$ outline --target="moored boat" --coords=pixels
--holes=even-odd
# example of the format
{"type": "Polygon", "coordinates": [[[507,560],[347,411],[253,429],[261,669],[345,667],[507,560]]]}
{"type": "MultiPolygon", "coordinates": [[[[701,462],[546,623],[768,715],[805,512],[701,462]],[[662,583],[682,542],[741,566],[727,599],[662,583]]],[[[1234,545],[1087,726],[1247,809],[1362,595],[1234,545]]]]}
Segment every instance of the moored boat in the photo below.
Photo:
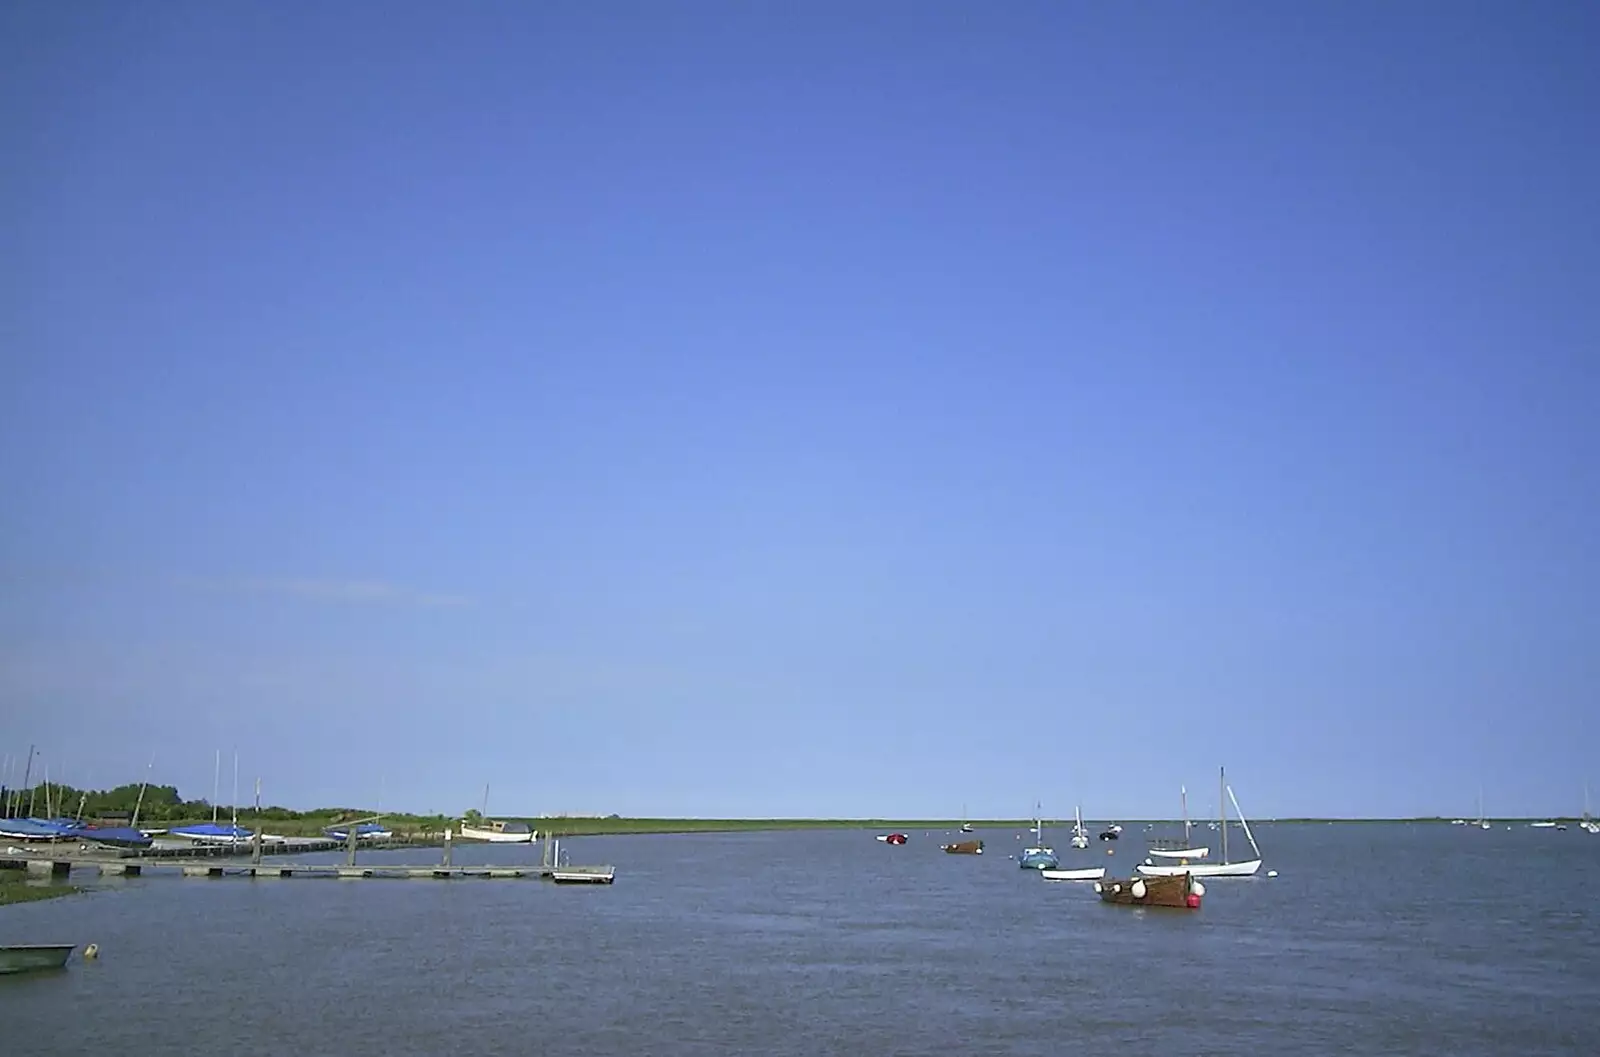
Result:
{"type": "Polygon", "coordinates": [[[477,825],[473,825],[463,820],[460,824],[459,837],[463,839],[497,843],[526,843],[535,840],[538,832],[532,829],[525,823],[516,821],[484,820],[477,825]]]}
{"type": "Polygon", "coordinates": [[[1035,838],[1035,845],[1024,849],[1017,857],[1019,866],[1024,869],[1053,869],[1059,865],[1059,860],[1054,850],[1043,842],[1043,823],[1037,802],[1035,825],[1032,831],[1035,838]]]}
{"type": "Polygon", "coordinates": [[[76,944],[61,945],[22,945],[0,946],[0,974],[6,974],[63,968],[76,948],[76,944]]]}
{"type": "Polygon", "coordinates": [[[1095,881],[1105,877],[1106,867],[1095,867],[1093,868],[1057,868],[1043,869],[1039,871],[1041,878],[1046,881],[1095,881]]]}
{"type": "Polygon", "coordinates": [[[1181,839],[1158,838],[1150,840],[1147,854],[1153,858],[1173,859],[1185,862],[1192,859],[1203,859],[1209,854],[1209,848],[1205,846],[1194,846],[1192,840],[1192,832],[1193,826],[1187,812],[1187,802],[1186,787],[1180,785],[1180,801],[1182,808],[1182,822],[1184,834],[1181,839]]]}
{"type": "Polygon", "coordinates": [[[1075,823],[1070,841],[1073,847],[1079,849],[1086,849],[1089,845],[1089,837],[1088,832],[1083,823],[1081,815],[1081,804],[1075,808],[1075,823]]]}
{"type": "Polygon", "coordinates": [[[903,845],[907,843],[907,834],[896,832],[891,834],[878,835],[876,838],[877,841],[893,845],[903,845]]]}
{"type": "Polygon", "coordinates": [[[965,854],[982,855],[985,843],[980,839],[946,844],[941,846],[942,850],[950,854],[965,854]]]}
{"type": "Polygon", "coordinates": [[[1095,889],[1103,902],[1119,905],[1167,907],[1178,909],[1199,909],[1205,889],[1202,883],[1187,873],[1167,876],[1104,880],[1096,882],[1095,889]]]}
{"type": "Polygon", "coordinates": [[[1175,864],[1156,864],[1150,861],[1136,866],[1136,871],[1145,878],[1190,875],[1197,877],[1244,877],[1256,875],[1262,864],[1262,857],[1246,819],[1225,779],[1225,771],[1219,768],[1219,803],[1232,802],[1239,817],[1239,821],[1256,857],[1240,862],[1229,861],[1227,823],[1224,815],[1220,820],[1222,862],[1212,863],[1191,863],[1184,859],[1175,864]]]}

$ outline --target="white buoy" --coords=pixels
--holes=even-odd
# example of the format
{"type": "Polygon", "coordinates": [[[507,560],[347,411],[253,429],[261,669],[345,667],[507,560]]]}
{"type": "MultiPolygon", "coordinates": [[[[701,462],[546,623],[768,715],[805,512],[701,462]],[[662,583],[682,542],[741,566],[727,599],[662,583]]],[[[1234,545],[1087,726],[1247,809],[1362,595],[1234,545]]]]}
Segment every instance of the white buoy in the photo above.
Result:
{"type": "Polygon", "coordinates": [[[91,943],[85,947],[83,954],[83,958],[87,960],[93,960],[98,957],[99,949],[97,944],[91,943]]]}
{"type": "Polygon", "coordinates": [[[1205,886],[1197,879],[1193,879],[1191,885],[1191,891],[1196,895],[1202,897],[1205,895],[1205,886]]]}
{"type": "Polygon", "coordinates": [[[1136,880],[1132,885],[1130,890],[1135,899],[1142,899],[1146,894],[1147,889],[1143,880],[1136,880]]]}
{"type": "Polygon", "coordinates": [[[1266,877],[1273,878],[1278,877],[1278,871],[1274,870],[1269,870],[1266,877]]]}

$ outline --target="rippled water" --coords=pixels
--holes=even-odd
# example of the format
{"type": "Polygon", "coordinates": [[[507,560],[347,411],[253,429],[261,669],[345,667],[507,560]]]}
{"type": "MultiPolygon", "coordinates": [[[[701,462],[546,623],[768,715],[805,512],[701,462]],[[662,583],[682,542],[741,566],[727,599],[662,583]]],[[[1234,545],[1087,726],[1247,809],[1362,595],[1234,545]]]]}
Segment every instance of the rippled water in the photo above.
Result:
{"type": "MultiPolygon", "coordinates": [[[[536,881],[399,881],[136,879],[81,897],[0,908],[0,942],[98,942],[103,958],[46,976],[0,978],[0,1029],[35,1052],[224,1053],[250,1045],[289,1055],[598,1054],[1060,1054],[1134,1043],[1179,1053],[1552,1055],[1600,1053],[1600,933],[1589,879],[1600,864],[1600,838],[1576,830],[1472,830],[1444,825],[1259,825],[1257,836],[1276,879],[1212,880],[1200,912],[1144,911],[1102,905],[1087,885],[1045,883],[1005,857],[1019,846],[1014,832],[987,832],[984,857],[946,856],[936,847],[946,834],[914,832],[906,847],[884,846],[862,831],[582,838],[567,842],[574,860],[616,864],[615,886],[560,888],[536,881]]],[[[1102,846],[1070,855],[1128,873],[1144,845],[1132,829],[1108,858],[1102,846]]],[[[457,850],[457,862],[517,862],[537,853],[506,847],[457,850]]],[[[433,851],[389,853],[397,861],[432,861],[433,851]]]]}

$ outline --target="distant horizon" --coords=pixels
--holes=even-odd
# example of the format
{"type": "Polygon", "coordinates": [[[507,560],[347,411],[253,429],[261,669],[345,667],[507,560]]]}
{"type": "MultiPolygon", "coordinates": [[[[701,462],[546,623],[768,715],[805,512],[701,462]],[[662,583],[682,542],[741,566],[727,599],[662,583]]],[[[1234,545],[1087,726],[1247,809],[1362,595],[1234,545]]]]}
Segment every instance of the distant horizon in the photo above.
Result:
{"type": "MultiPolygon", "coordinates": [[[[632,814],[620,811],[527,813],[491,810],[488,817],[508,819],[602,819],[615,817],[627,820],[793,822],[820,821],[848,823],[927,822],[1003,822],[1007,823],[1031,821],[1033,815],[909,813],[893,814],[843,814],[787,813],[775,814],[673,813],[632,814]]],[[[1476,811],[1468,813],[1370,814],[1326,814],[1310,813],[1246,815],[1248,822],[1386,822],[1476,820],[1476,811]]],[[[263,796],[261,810],[277,809],[305,813],[339,811],[426,817],[459,818],[479,805],[452,811],[419,811],[356,801],[345,803],[321,803],[305,807],[263,796]]],[[[216,802],[205,796],[185,796],[182,786],[153,777],[150,786],[172,786],[185,801],[228,809],[236,807],[242,812],[254,809],[254,779],[241,780],[241,790],[253,791],[234,805],[225,793],[216,802]]],[[[1182,824],[1182,817],[1145,814],[1085,816],[1084,824],[1136,823],[1145,824],[1182,824]]],[[[1543,821],[1577,821],[1583,817],[1581,811],[1567,813],[1484,814],[1484,819],[1493,822],[1543,821]]],[[[103,793],[113,789],[139,785],[142,779],[86,788],[89,793],[103,793]]],[[[1216,815],[1191,814],[1189,821],[1198,827],[1218,820],[1216,815]]],[[[1043,814],[1048,823],[1073,822],[1073,814],[1043,814]]],[[[0,785],[12,792],[29,789],[0,779],[0,785]]],[[[43,789],[44,778],[35,778],[31,788],[43,789]]],[[[1227,820],[1236,826],[1239,817],[1230,809],[1227,820]]],[[[86,789],[69,782],[64,786],[78,793],[86,789]]],[[[51,782],[53,788],[61,788],[63,783],[51,782]]]]}

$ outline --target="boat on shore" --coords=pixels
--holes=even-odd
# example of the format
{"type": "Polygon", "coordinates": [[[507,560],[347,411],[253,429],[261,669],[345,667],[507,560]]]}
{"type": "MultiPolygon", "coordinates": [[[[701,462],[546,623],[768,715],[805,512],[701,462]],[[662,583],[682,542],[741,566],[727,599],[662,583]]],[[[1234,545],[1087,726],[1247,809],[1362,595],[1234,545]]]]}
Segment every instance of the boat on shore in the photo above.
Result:
{"type": "Polygon", "coordinates": [[[31,945],[0,946],[0,974],[7,974],[58,969],[63,968],[76,948],[77,944],[55,945],[31,945]]]}
{"type": "Polygon", "coordinates": [[[167,837],[186,839],[196,844],[231,845],[249,843],[254,837],[253,831],[235,824],[200,823],[173,827],[167,830],[167,837]]]}
{"type": "MultiPolygon", "coordinates": [[[[354,828],[357,841],[390,839],[393,835],[392,831],[378,823],[368,822],[356,824],[354,828]]],[[[335,824],[323,828],[322,833],[327,838],[342,842],[349,841],[352,827],[348,824],[335,824]]]]}
{"type": "Polygon", "coordinates": [[[30,817],[0,818],[0,837],[17,840],[32,841],[53,841],[67,839],[66,833],[75,825],[70,819],[45,819],[30,817]]]}
{"type": "Polygon", "coordinates": [[[942,845],[940,849],[949,854],[963,854],[982,855],[984,848],[984,842],[979,838],[978,840],[963,841],[942,845]]]}
{"type": "Polygon", "coordinates": [[[152,836],[130,826],[98,826],[89,824],[75,826],[66,832],[68,839],[93,842],[114,847],[135,848],[149,848],[153,843],[152,836]]]}
{"type": "Polygon", "coordinates": [[[1174,875],[1115,879],[1096,882],[1095,890],[1103,902],[1117,905],[1166,907],[1176,909],[1199,909],[1205,890],[1203,884],[1191,875],[1186,873],[1174,875]]]}

